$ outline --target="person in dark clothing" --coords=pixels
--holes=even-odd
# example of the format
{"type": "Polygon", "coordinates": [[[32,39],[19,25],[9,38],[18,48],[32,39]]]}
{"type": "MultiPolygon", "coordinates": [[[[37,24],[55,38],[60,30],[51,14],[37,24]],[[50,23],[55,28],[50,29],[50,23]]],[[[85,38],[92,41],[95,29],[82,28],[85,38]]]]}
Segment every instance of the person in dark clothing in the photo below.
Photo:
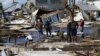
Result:
{"type": "Polygon", "coordinates": [[[69,23],[67,29],[68,27],[68,35],[72,36],[71,37],[71,41],[77,41],[77,36],[76,38],[77,35],[78,23],[72,19],[71,23],[70,21],[69,23]]]}
{"type": "Polygon", "coordinates": [[[46,32],[47,37],[49,32],[50,36],[51,36],[51,23],[48,19],[45,23],[45,27],[44,25],[46,32]]]}
{"type": "Polygon", "coordinates": [[[67,25],[67,39],[70,43],[72,41],[71,38],[71,30],[70,21],[67,25]]]}
{"type": "Polygon", "coordinates": [[[71,25],[71,35],[73,40],[71,41],[77,41],[77,35],[78,23],[75,21],[73,19],[70,23],[71,25]]]}

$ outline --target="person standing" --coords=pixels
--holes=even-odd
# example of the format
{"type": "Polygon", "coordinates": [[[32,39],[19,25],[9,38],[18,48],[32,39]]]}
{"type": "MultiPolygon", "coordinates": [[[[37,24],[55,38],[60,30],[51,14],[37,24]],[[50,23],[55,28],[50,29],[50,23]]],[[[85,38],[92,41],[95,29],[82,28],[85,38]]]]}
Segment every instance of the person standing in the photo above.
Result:
{"type": "Polygon", "coordinates": [[[67,38],[68,42],[72,42],[71,35],[71,27],[70,22],[68,22],[67,27],[67,38]]]}
{"type": "Polygon", "coordinates": [[[80,21],[79,27],[80,25],[81,31],[82,33],[84,30],[84,20],[82,18],[80,21]]]}
{"type": "Polygon", "coordinates": [[[36,27],[40,35],[41,33],[43,36],[43,23],[41,19],[38,19],[36,23],[36,27]]]}
{"type": "Polygon", "coordinates": [[[28,32],[26,35],[26,38],[27,42],[25,44],[25,48],[28,44],[32,44],[33,43],[33,39],[32,34],[31,36],[28,32]]]}
{"type": "Polygon", "coordinates": [[[76,21],[75,22],[73,18],[69,24],[71,26],[69,26],[70,28],[70,32],[72,41],[77,41],[77,35],[78,23],[76,21]]]}
{"type": "Polygon", "coordinates": [[[45,22],[44,28],[45,26],[46,34],[48,37],[49,33],[51,37],[51,23],[49,19],[45,22]]]}

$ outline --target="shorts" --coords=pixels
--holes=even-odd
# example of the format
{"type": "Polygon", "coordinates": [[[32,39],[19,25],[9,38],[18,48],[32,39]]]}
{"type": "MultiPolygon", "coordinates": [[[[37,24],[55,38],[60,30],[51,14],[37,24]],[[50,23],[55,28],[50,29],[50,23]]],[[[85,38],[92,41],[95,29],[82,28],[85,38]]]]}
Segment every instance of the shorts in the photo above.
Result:
{"type": "Polygon", "coordinates": [[[76,36],[77,34],[77,29],[71,29],[71,36],[76,36]]]}
{"type": "Polygon", "coordinates": [[[30,41],[34,41],[32,40],[27,40],[30,41]]]}
{"type": "Polygon", "coordinates": [[[32,39],[27,39],[27,41],[31,42],[32,41],[34,40],[32,39]]]}

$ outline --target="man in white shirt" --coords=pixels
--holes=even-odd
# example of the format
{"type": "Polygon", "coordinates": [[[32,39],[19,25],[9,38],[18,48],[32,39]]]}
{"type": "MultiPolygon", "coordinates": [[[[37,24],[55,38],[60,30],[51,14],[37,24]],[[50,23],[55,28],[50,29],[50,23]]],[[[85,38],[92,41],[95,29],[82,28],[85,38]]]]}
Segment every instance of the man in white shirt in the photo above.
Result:
{"type": "Polygon", "coordinates": [[[28,32],[26,35],[26,40],[27,40],[29,41],[25,43],[25,46],[27,46],[27,44],[32,44],[33,42],[32,34],[31,36],[28,32]]]}
{"type": "Polygon", "coordinates": [[[33,39],[31,35],[29,34],[27,34],[26,39],[30,41],[33,41],[33,39]]]}

